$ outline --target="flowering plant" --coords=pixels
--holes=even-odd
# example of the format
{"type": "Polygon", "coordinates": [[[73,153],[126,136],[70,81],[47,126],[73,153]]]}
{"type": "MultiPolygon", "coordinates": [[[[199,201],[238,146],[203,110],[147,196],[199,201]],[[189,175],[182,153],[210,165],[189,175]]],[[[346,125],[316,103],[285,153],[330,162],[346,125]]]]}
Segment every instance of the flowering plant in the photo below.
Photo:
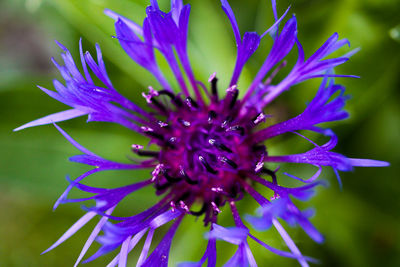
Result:
{"type": "Polygon", "coordinates": [[[200,266],[206,262],[208,266],[216,266],[216,240],[223,240],[237,246],[237,251],[225,266],[257,266],[248,244],[248,239],[252,239],[268,250],[285,257],[294,258],[304,267],[315,260],[302,254],[281,224],[279,218],[291,225],[299,225],[315,242],[323,242],[323,237],[309,220],[312,211],[302,211],[294,204],[293,199],[305,201],[311,197],[316,187],[324,183],[317,180],[324,166],[332,167],[340,182],[338,171],[349,171],[358,166],[387,166],[387,162],[349,158],[332,151],[338,142],[332,130],[317,126],[322,123],[346,119],[348,114],[343,108],[348,97],[344,94],[345,88],[334,81],[334,77],[357,77],[352,75],[335,75],[333,68],[347,61],[355,50],[341,57],[326,59],[331,54],[350,42],[345,39],[339,40],[336,32],[312,55],[306,59],[300,42],[297,37],[297,21],[294,15],[283,24],[289,9],[278,17],[275,0],[271,3],[276,22],[262,34],[247,32],[242,35],[228,1],[221,0],[222,8],[231,23],[237,47],[237,58],[230,81],[225,92],[218,91],[215,72],[208,79],[210,89],[196,78],[190,64],[187,47],[190,5],[183,5],[182,0],[171,0],[171,10],[167,13],[161,11],[156,0],[151,0],[142,26],[110,10],[104,12],[115,21],[116,37],[127,54],[137,63],[153,74],[160,85],[142,93],[149,107],[144,109],[117,92],[107,74],[100,47],[96,45],[97,61],[79,45],[82,70],[78,69],[69,50],[60,43],[64,65],[54,62],[66,83],[54,80],[55,91],[40,87],[45,93],[72,108],[25,124],[15,130],[52,123],[70,143],[83,153],[69,160],[94,167],[74,180],[67,178],[70,184],[53,207],[65,203],[95,200],[95,206],[84,208],[88,211],[56,242],[46,252],[58,246],[96,216],[101,217],[85,244],[75,265],[80,263],[92,243],[96,240],[101,244],[100,249],[85,261],[90,261],[120,247],[120,252],[108,266],[126,266],[128,254],[146,234],[144,245],[137,262],[137,266],[167,266],[172,239],[183,218],[187,216],[203,217],[204,225],[210,229],[206,236],[208,243],[203,257],[197,263],[181,263],[180,266],[200,266]],[[145,150],[143,144],[132,144],[132,152],[144,158],[138,162],[122,163],[105,159],[82,146],[55,123],[85,115],[89,116],[87,120],[117,123],[148,138],[150,143],[158,146],[159,150],[145,150]],[[323,78],[315,96],[300,115],[276,124],[268,124],[270,114],[263,113],[275,98],[295,85],[313,78],[323,78]],[[84,178],[98,172],[110,170],[133,170],[149,169],[149,179],[118,188],[98,188],[81,183],[84,178]],[[252,234],[241,218],[236,206],[245,193],[249,195],[260,205],[257,216],[246,215],[245,219],[254,229],[262,231],[274,226],[290,250],[280,250],[270,246],[252,234]],[[133,216],[117,217],[112,214],[118,203],[130,194],[147,186],[154,186],[156,195],[162,196],[158,203],[133,216]],[[310,142],[313,148],[300,154],[271,155],[263,142],[286,133],[294,133],[310,142]],[[273,38],[273,45],[249,87],[238,89],[237,83],[245,64],[268,34],[273,38]],[[301,163],[316,166],[317,172],[306,180],[288,173],[284,174],[305,184],[298,187],[287,187],[278,182],[278,169],[270,169],[269,164],[278,162],[301,163]],[[273,83],[273,78],[280,69],[286,66],[285,57],[296,46],[299,58],[284,79],[273,83]],[[155,51],[163,55],[175,78],[178,88],[166,79],[157,62],[155,51]],[[228,206],[236,226],[227,228],[218,224],[218,218],[224,206],[228,206]],[[156,247],[148,256],[155,231],[171,221],[171,227],[156,247]],[[310,131],[327,136],[330,140],[321,146],[315,143],[297,131],[310,131]],[[92,195],[86,198],[70,199],[68,195],[75,188],[92,195]],[[259,193],[255,188],[257,183],[274,192],[271,200],[259,193]],[[243,98],[239,98],[239,89],[244,92],[243,98]],[[200,203],[200,210],[192,209],[200,203]]]}

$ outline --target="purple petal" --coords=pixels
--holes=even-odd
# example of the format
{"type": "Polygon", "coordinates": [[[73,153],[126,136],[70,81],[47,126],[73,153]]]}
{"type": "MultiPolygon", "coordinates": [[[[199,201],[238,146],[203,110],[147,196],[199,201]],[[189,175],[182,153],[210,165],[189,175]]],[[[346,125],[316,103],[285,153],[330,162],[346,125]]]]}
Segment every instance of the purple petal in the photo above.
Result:
{"type": "Polygon", "coordinates": [[[237,22],[234,14],[227,0],[221,0],[221,2],[222,8],[228,17],[229,20],[232,26],[236,42],[236,44],[238,47],[241,43],[241,36],[237,22]]]}
{"type": "MultiPolygon", "coordinates": [[[[74,265],[74,267],[76,267],[80,262],[93,242],[100,232],[104,224],[107,222],[108,218],[109,217],[102,217],[99,222],[94,228],[88,239],[85,244],[77,260],[74,265]]],[[[111,214],[114,208],[114,207],[106,211],[107,214],[111,214]]]]}
{"type": "Polygon", "coordinates": [[[153,228],[152,227],[149,231],[146,239],[142,250],[137,263],[137,266],[143,266],[144,264],[145,259],[147,258],[148,252],[149,251],[152,240],[154,233],[155,229],[153,228]]]}
{"type": "Polygon", "coordinates": [[[122,16],[115,12],[109,9],[105,9],[104,12],[105,14],[111,18],[116,22],[119,20],[121,20],[135,33],[140,36],[143,36],[143,31],[141,27],[139,25],[123,16],[122,16]]]}
{"type": "Polygon", "coordinates": [[[302,267],[307,267],[309,266],[306,260],[302,254],[293,241],[285,230],[279,222],[275,219],[274,218],[273,223],[275,227],[278,231],[281,236],[288,247],[296,257],[302,267]]]}
{"type": "MultiPolygon", "coordinates": [[[[276,32],[277,28],[278,28],[280,23],[284,18],[288,12],[290,10],[291,6],[289,6],[281,17],[268,29],[261,35],[261,39],[267,34],[272,31],[272,32],[276,32]]],[[[274,15],[276,11],[275,9],[274,13],[274,15]]]]}
{"type": "Polygon", "coordinates": [[[69,110],[63,111],[49,115],[25,124],[13,130],[14,131],[18,131],[26,128],[53,123],[59,122],[67,120],[81,116],[89,114],[88,110],[69,109],[71,110],[69,110]]]}
{"type": "MultiPolygon", "coordinates": [[[[147,230],[148,229],[145,229],[135,235],[130,241],[128,250],[131,251],[141,239],[147,230]]],[[[117,265],[119,261],[120,254],[119,254],[106,266],[109,267],[113,267],[117,265]]]]}
{"type": "Polygon", "coordinates": [[[214,223],[213,228],[206,236],[209,239],[220,239],[233,244],[238,245],[240,244],[247,238],[248,230],[244,228],[235,227],[231,228],[225,228],[214,223]]]}
{"type": "MultiPolygon", "coordinates": [[[[283,251],[270,246],[257,238],[250,234],[249,235],[250,237],[258,243],[270,251],[280,256],[285,257],[297,259],[299,257],[289,252],[283,251]]],[[[304,259],[305,259],[310,262],[317,263],[319,263],[319,261],[313,258],[305,256],[304,259]]]]}
{"type": "Polygon", "coordinates": [[[171,0],[171,9],[172,17],[177,25],[179,24],[179,18],[183,7],[183,3],[182,0],[171,0]]]}
{"type": "Polygon", "coordinates": [[[97,155],[85,148],[77,142],[69,135],[60,127],[56,124],[54,124],[54,125],[61,134],[76,148],[82,152],[88,155],[89,155],[93,156],[98,157],[97,155]]]}
{"type": "Polygon", "coordinates": [[[129,252],[129,246],[131,238],[131,236],[129,236],[122,244],[118,265],[120,267],[126,267],[128,254],[129,252]]]}
{"type": "Polygon", "coordinates": [[[385,167],[390,166],[390,164],[389,162],[374,160],[369,159],[365,159],[349,158],[349,160],[352,166],[357,167],[385,167]]]}
{"type": "Polygon", "coordinates": [[[259,35],[255,32],[246,32],[243,37],[243,41],[239,44],[238,49],[236,63],[234,71],[231,79],[230,86],[236,85],[244,65],[251,56],[257,49],[261,40],[259,35]]]}
{"type": "MultiPolygon", "coordinates": [[[[92,174],[97,172],[104,171],[104,169],[100,168],[96,168],[89,171],[88,171],[81,175],[72,182],[67,188],[55,203],[53,207],[53,211],[62,203],[63,203],[70,191],[70,190],[76,185],[74,184],[79,182],[88,176],[92,174]]],[[[68,177],[67,178],[68,180],[68,177]]]]}
{"type": "Polygon", "coordinates": [[[94,212],[88,212],[83,216],[73,225],[51,246],[43,252],[41,254],[47,253],[49,251],[53,249],[62,243],[69,238],[74,234],[88,222],[95,216],[98,215],[94,212]]]}
{"type": "Polygon", "coordinates": [[[167,267],[168,265],[169,252],[171,245],[172,240],[179,225],[183,217],[183,215],[176,220],[167,233],[152,253],[143,264],[142,267],[151,267],[156,266],[163,267],[167,267]]]}
{"type": "Polygon", "coordinates": [[[297,34],[297,23],[296,18],[294,15],[290,20],[286,22],[281,34],[276,38],[268,56],[264,63],[257,74],[244,97],[242,101],[246,102],[248,99],[259,86],[261,82],[270,70],[288,54],[292,48],[296,40],[297,34]]]}

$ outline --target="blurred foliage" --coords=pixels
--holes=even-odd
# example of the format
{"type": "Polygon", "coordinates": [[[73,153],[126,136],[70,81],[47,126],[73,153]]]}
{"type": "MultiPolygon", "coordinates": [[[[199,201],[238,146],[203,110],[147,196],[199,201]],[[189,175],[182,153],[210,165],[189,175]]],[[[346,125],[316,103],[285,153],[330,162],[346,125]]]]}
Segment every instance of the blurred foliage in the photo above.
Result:
{"type": "MultiPolygon", "coordinates": [[[[86,50],[93,51],[95,41],[102,46],[110,76],[116,87],[125,95],[138,102],[143,102],[139,93],[156,81],[127,57],[113,37],[113,21],[102,14],[102,10],[107,7],[139,22],[144,18],[147,0],[2,0],[0,4],[0,133],[0,239],[0,266],[72,266],[93,225],[84,228],[54,251],[41,256],[40,253],[53,243],[83,212],[78,205],[62,205],[54,214],[51,207],[68,183],[62,178],[67,174],[75,177],[88,168],[68,162],[67,158],[77,152],[51,125],[12,133],[12,129],[28,121],[64,109],[63,105],[51,99],[35,88],[36,83],[49,88],[53,79],[59,76],[49,59],[60,52],[52,40],[57,39],[70,48],[75,57],[78,52],[78,40],[82,36],[86,50]]],[[[341,192],[329,169],[324,177],[331,182],[331,187],[321,189],[309,205],[314,206],[318,212],[312,222],[326,235],[325,245],[314,244],[300,229],[290,229],[291,234],[305,254],[320,259],[322,266],[400,266],[400,183],[398,179],[400,156],[400,107],[399,103],[400,67],[400,4],[398,0],[288,0],[278,2],[280,13],[290,4],[299,21],[299,36],[308,56],[335,31],[350,40],[353,48],[361,46],[362,50],[337,71],[359,75],[362,79],[342,80],[352,97],[347,106],[351,114],[351,119],[332,125],[341,139],[336,151],[352,157],[364,157],[391,161],[391,167],[382,169],[357,168],[353,173],[342,173],[344,188],[341,192]]],[[[197,77],[204,82],[214,70],[219,74],[221,89],[226,84],[232,71],[235,58],[235,47],[230,26],[217,0],[192,1],[189,52],[197,77]]],[[[60,124],[74,137],[88,148],[110,159],[127,160],[130,144],[144,142],[139,136],[119,127],[103,123],[86,124],[83,118],[60,124]]],[[[204,229],[201,222],[194,223],[195,218],[186,218],[174,241],[171,257],[171,266],[182,260],[197,260],[207,244],[203,239],[204,229]]],[[[242,31],[262,31],[273,22],[268,0],[230,0],[242,31]]],[[[314,94],[319,82],[315,80],[297,86],[277,100],[268,112],[277,112],[285,117],[299,113],[314,94]]],[[[89,178],[89,182],[96,185],[115,187],[145,178],[146,172],[111,172],[89,178]]],[[[295,261],[279,257],[251,243],[259,266],[298,266],[295,261]]],[[[154,201],[152,189],[139,192],[123,203],[116,213],[123,215],[139,212],[138,201],[151,205],[154,201]]],[[[264,59],[272,42],[266,38],[257,53],[250,61],[240,82],[244,89],[264,59]]],[[[306,145],[289,136],[268,142],[268,149],[280,153],[302,151],[306,145]]],[[[273,230],[260,234],[264,242],[285,250],[284,244],[273,230]]],[[[233,254],[233,247],[219,242],[218,246],[221,263],[233,254]]],[[[252,212],[257,206],[249,199],[245,199],[239,207],[245,213],[252,212]]],[[[294,173],[305,176],[313,170],[283,165],[294,173]]],[[[108,255],[86,266],[101,266],[106,264],[113,255],[108,255]]],[[[168,1],[159,0],[162,6],[167,7],[168,1]]],[[[232,223],[226,214],[227,225],[232,223]]],[[[137,251],[129,257],[137,257],[137,251]]]]}

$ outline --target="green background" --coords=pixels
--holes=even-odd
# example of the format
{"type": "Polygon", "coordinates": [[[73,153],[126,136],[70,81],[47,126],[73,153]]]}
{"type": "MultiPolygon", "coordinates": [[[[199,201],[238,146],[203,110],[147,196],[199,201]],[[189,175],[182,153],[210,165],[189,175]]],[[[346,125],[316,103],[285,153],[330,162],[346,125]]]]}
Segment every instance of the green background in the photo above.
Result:
{"type": "MultiPolygon", "coordinates": [[[[52,213],[52,205],[68,184],[63,177],[68,174],[74,177],[89,169],[66,159],[78,152],[51,126],[44,126],[13,133],[13,129],[29,121],[67,108],[43,94],[35,85],[52,89],[52,79],[61,77],[50,62],[51,55],[60,60],[60,51],[52,40],[57,39],[69,48],[77,59],[79,37],[83,37],[85,49],[92,51],[95,41],[101,45],[111,79],[120,92],[136,102],[144,103],[140,94],[149,85],[156,85],[153,78],[130,60],[111,36],[114,34],[113,21],[101,13],[104,8],[110,8],[138,22],[144,18],[145,0],[86,0],[2,0],[0,4],[0,226],[0,266],[72,266],[94,224],[90,224],[58,248],[44,255],[39,255],[84,213],[77,204],[63,205],[52,213]]],[[[353,173],[342,173],[343,191],[340,190],[331,171],[327,169],[322,178],[330,182],[330,188],[320,188],[315,198],[301,207],[314,206],[318,212],[312,221],[327,238],[323,245],[315,244],[298,228],[288,230],[304,254],[320,259],[322,266],[400,266],[400,184],[399,179],[400,107],[399,103],[400,69],[400,4],[398,0],[300,0],[292,1],[292,10],[298,17],[299,37],[308,56],[334,32],[350,40],[353,48],[362,47],[361,51],[337,71],[341,73],[360,75],[361,79],[340,79],[352,97],[346,105],[352,116],[344,122],[329,124],[339,134],[340,142],[335,151],[351,157],[363,157],[391,161],[390,168],[357,168],[353,173]]],[[[198,79],[205,81],[212,72],[217,71],[222,90],[231,75],[235,58],[235,47],[231,28],[217,0],[192,1],[189,41],[190,57],[198,79]]],[[[146,143],[140,137],[121,127],[104,123],[86,124],[84,117],[59,124],[83,145],[109,159],[125,161],[132,143],[146,143]]],[[[184,220],[173,243],[170,261],[172,267],[179,261],[199,259],[206,246],[203,236],[205,230],[200,220],[189,217],[184,220]]],[[[273,22],[269,0],[231,0],[241,31],[263,31],[273,22]]],[[[313,95],[320,81],[314,80],[297,86],[280,97],[267,111],[286,117],[299,114],[313,95]]],[[[147,172],[111,172],[88,178],[87,184],[115,187],[145,178],[147,172]]],[[[151,188],[136,194],[123,202],[116,213],[120,215],[133,214],[156,201],[151,188]]],[[[280,153],[297,153],[309,148],[308,144],[288,134],[267,143],[269,151],[280,153]]],[[[242,89],[249,83],[266,56],[271,45],[270,37],[266,37],[258,52],[252,57],[239,84],[242,89]]],[[[298,266],[296,261],[276,256],[249,241],[259,266],[298,266]]],[[[257,235],[269,244],[281,249],[287,249],[274,230],[257,235]]],[[[224,262],[234,253],[234,247],[218,242],[219,265],[224,262]]],[[[297,166],[281,165],[283,169],[305,177],[314,170],[297,166]]],[[[249,199],[244,199],[239,207],[243,214],[253,212],[257,205],[249,199]]],[[[104,266],[116,254],[111,254],[85,266],[104,266]]],[[[290,1],[278,1],[280,15],[288,5],[290,1]]],[[[134,266],[139,248],[130,254],[130,266],[134,266]]],[[[232,225],[227,207],[224,217],[225,225],[232,225]]],[[[154,239],[156,245],[165,228],[154,239]]],[[[288,56],[295,62],[295,52],[288,56]]],[[[160,0],[164,9],[168,3],[160,0]]],[[[320,144],[326,140],[316,139],[320,144]]]]}

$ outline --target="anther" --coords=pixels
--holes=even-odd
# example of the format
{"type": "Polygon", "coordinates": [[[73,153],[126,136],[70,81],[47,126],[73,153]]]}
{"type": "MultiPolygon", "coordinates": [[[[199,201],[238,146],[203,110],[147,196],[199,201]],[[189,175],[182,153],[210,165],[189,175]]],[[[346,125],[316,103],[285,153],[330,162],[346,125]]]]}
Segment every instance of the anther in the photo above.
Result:
{"type": "Polygon", "coordinates": [[[218,97],[217,84],[218,79],[217,79],[215,71],[210,77],[208,81],[209,82],[211,83],[211,91],[216,101],[218,101],[218,97]]]}
{"type": "Polygon", "coordinates": [[[232,168],[237,169],[238,165],[233,161],[229,159],[226,157],[223,156],[219,158],[220,160],[221,161],[225,163],[226,163],[232,167],[232,168]]]}
{"type": "Polygon", "coordinates": [[[152,96],[150,95],[148,95],[144,92],[142,92],[142,95],[145,99],[148,104],[152,103],[151,102],[151,100],[152,96]]]}
{"type": "Polygon", "coordinates": [[[265,121],[266,116],[262,113],[261,113],[254,119],[253,120],[254,124],[257,124],[263,121],[264,123],[265,121]]]}
{"type": "Polygon", "coordinates": [[[239,90],[236,89],[236,85],[234,85],[230,87],[226,91],[230,99],[231,99],[229,103],[229,108],[231,109],[235,106],[237,98],[239,94],[239,90]]]}
{"type": "Polygon", "coordinates": [[[192,124],[188,121],[181,119],[183,118],[178,118],[178,122],[182,124],[183,126],[188,127],[192,124]]]}
{"type": "Polygon", "coordinates": [[[208,172],[213,173],[211,174],[216,174],[219,172],[217,171],[211,167],[203,156],[199,156],[198,158],[200,162],[201,162],[208,172]]]}
{"type": "Polygon", "coordinates": [[[272,201],[280,198],[279,194],[275,193],[274,194],[270,199],[272,201]]]}
{"type": "Polygon", "coordinates": [[[212,186],[211,191],[218,193],[220,193],[224,191],[223,188],[219,187],[213,187],[212,186]]]}
{"type": "Polygon", "coordinates": [[[132,149],[136,150],[143,149],[143,146],[141,145],[136,144],[132,144],[132,149]]]}
{"type": "Polygon", "coordinates": [[[143,146],[141,145],[133,144],[132,147],[132,151],[138,155],[141,156],[153,157],[157,157],[159,156],[159,152],[153,151],[143,151],[143,146]]]}
{"type": "Polygon", "coordinates": [[[152,98],[159,95],[157,91],[155,91],[151,86],[147,87],[149,88],[149,94],[144,94],[146,93],[142,92],[142,96],[145,98],[147,103],[151,103],[152,102],[152,98]]]}
{"type": "Polygon", "coordinates": [[[214,211],[215,216],[216,215],[220,213],[221,213],[221,211],[218,207],[215,202],[212,201],[211,204],[214,211]]]}
{"type": "Polygon", "coordinates": [[[198,181],[197,180],[193,180],[187,175],[182,166],[180,166],[180,172],[181,176],[185,179],[186,182],[192,185],[198,184],[198,181]]]}
{"type": "Polygon", "coordinates": [[[228,147],[223,144],[219,142],[214,139],[209,139],[208,141],[210,145],[212,145],[218,148],[219,150],[227,152],[232,153],[232,150],[228,148],[228,147]]]}
{"type": "Polygon", "coordinates": [[[173,149],[175,148],[175,144],[177,139],[176,137],[173,137],[169,138],[166,142],[166,146],[167,146],[173,149]]]}
{"type": "Polygon", "coordinates": [[[263,168],[264,162],[261,161],[257,163],[255,168],[255,172],[257,172],[263,168]]]}
{"type": "Polygon", "coordinates": [[[181,208],[184,209],[188,214],[190,212],[188,206],[181,200],[179,203],[181,208]]]}
{"type": "Polygon", "coordinates": [[[152,128],[144,126],[141,126],[141,130],[145,132],[151,132],[154,130],[152,128]]]}
{"type": "Polygon", "coordinates": [[[213,119],[215,119],[217,116],[216,112],[212,110],[210,112],[209,110],[208,117],[208,123],[212,123],[213,119]]]}
{"type": "Polygon", "coordinates": [[[214,79],[218,79],[216,77],[216,72],[215,72],[211,74],[208,80],[209,83],[213,81],[214,79]]]}
{"type": "Polygon", "coordinates": [[[198,104],[197,103],[194,99],[189,96],[189,97],[186,98],[186,103],[189,108],[198,108],[198,104]]]}
{"type": "Polygon", "coordinates": [[[244,127],[237,125],[235,126],[233,126],[227,129],[226,131],[238,131],[241,136],[243,136],[245,134],[245,130],[244,127]]]}
{"type": "Polygon", "coordinates": [[[159,121],[157,122],[160,127],[164,128],[168,126],[170,126],[166,123],[161,121],[159,121]]]}
{"type": "Polygon", "coordinates": [[[144,126],[142,126],[141,129],[144,133],[150,136],[160,140],[163,141],[164,139],[162,135],[155,132],[154,131],[152,128],[144,126]]]}
{"type": "Polygon", "coordinates": [[[233,120],[231,116],[227,116],[221,125],[221,128],[225,128],[231,121],[232,123],[232,119],[233,120]]]}
{"type": "Polygon", "coordinates": [[[176,210],[176,206],[173,200],[172,202],[171,200],[170,204],[172,213],[173,212],[177,211],[176,210]]]}
{"type": "Polygon", "coordinates": [[[162,164],[158,164],[152,172],[151,175],[152,173],[152,177],[151,181],[157,180],[156,179],[157,177],[164,167],[164,165],[162,164]]]}

